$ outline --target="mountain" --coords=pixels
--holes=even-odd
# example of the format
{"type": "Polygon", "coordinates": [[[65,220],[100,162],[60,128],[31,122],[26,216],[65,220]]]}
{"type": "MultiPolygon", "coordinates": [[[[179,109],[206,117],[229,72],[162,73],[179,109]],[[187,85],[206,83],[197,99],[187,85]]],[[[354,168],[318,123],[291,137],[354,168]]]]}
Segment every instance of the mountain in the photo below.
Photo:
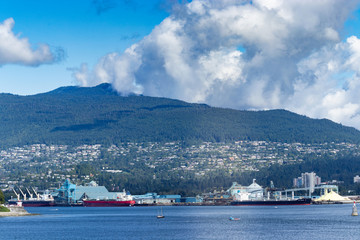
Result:
{"type": "Polygon", "coordinates": [[[86,143],[92,144],[97,143],[105,144],[118,143],[124,141],[183,141],[187,142],[200,141],[213,141],[218,142],[240,140],[260,140],[286,142],[318,143],[323,142],[360,142],[360,132],[353,128],[340,125],[325,119],[313,119],[284,110],[256,111],[242,111],[230,109],[212,107],[202,104],[192,104],[172,99],[141,96],[134,96],[123,97],[118,95],[109,84],[102,84],[95,87],[62,87],[46,93],[28,96],[20,96],[8,94],[0,94],[0,147],[15,146],[37,143],[76,145],[86,143]]]}

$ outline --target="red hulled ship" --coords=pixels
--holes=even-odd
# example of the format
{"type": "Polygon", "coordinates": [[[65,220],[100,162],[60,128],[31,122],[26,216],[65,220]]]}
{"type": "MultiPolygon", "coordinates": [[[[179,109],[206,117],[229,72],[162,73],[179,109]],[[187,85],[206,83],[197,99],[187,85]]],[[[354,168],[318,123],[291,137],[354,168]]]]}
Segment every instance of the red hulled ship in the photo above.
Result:
{"type": "Polygon", "coordinates": [[[123,192],[117,194],[116,199],[84,199],[83,202],[83,206],[88,207],[122,207],[133,206],[135,203],[132,196],[124,190],[123,192]]]}

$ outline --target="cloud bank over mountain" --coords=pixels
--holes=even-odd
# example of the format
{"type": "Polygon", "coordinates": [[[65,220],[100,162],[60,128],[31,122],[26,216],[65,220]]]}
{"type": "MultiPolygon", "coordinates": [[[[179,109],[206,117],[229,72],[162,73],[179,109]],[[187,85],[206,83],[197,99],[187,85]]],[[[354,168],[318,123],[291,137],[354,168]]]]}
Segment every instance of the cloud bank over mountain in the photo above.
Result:
{"type": "Polygon", "coordinates": [[[320,1],[286,0],[255,0],[251,1],[219,0],[196,0],[175,8],[174,12],[153,29],[151,33],[122,53],[115,52],[105,55],[91,70],[85,63],[72,74],[82,86],[91,86],[105,82],[111,83],[117,91],[124,95],[132,93],[181,99],[190,102],[200,102],[215,106],[239,109],[268,109],[283,108],[315,118],[327,118],[346,125],[356,126],[360,130],[360,99],[357,95],[360,91],[360,40],[356,35],[341,40],[341,32],[346,21],[359,5],[360,1],[319,0],[320,1]]]}

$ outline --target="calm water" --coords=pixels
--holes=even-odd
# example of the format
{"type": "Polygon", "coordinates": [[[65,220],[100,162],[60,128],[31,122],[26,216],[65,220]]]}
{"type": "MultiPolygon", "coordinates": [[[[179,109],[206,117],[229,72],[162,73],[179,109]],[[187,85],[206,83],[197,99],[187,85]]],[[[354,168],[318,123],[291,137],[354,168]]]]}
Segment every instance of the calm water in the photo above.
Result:
{"type": "Polygon", "coordinates": [[[36,208],[26,208],[29,212],[42,214],[38,216],[0,218],[0,225],[1,239],[245,239],[249,240],[254,239],[278,239],[360,239],[360,217],[351,217],[352,205],[340,205],[280,206],[252,207],[246,206],[196,207],[164,207],[163,212],[166,217],[162,219],[155,218],[161,208],[157,207],[96,208],[86,208],[78,207],[66,208],[58,207],[36,208]],[[238,217],[241,221],[229,221],[229,216],[238,217]]]}

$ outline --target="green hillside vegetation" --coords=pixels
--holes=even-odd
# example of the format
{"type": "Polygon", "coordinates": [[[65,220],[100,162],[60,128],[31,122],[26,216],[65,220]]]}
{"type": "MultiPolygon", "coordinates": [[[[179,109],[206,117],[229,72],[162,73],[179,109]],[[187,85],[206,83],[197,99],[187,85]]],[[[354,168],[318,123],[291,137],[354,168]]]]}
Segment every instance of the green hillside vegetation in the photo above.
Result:
{"type": "MultiPolygon", "coordinates": [[[[0,189],[0,204],[4,204],[5,202],[5,198],[4,194],[0,189]]],[[[0,206],[0,212],[10,212],[10,211],[7,207],[3,206],[0,206]]]]}
{"type": "Polygon", "coordinates": [[[169,99],[140,96],[123,97],[114,92],[109,84],[102,84],[96,87],[89,88],[73,87],[63,87],[47,93],[29,96],[19,96],[8,94],[0,94],[0,147],[17,146],[36,143],[78,145],[86,143],[115,144],[126,141],[155,141],[159,142],[172,141],[197,142],[202,141],[222,142],[238,140],[260,140],[286,142],[318,143],[323,142],[360,142],[360,132],[353,128],[343,126],[327,120],[315,120],[283,110],[259,111],[243,111],[212,107],[202,104],[191,104],[181,101],[169,99]]]}
{"type": "Polygon", "coordinates": [[[4,204],[5,203],[5,199],[4,194],[2,190],[0,190],[0,204],[4,204]]]}
{"type": "Polygon", "coordinates": [[[76,166],[74,174],[81,176],[81,175],[93,173],[97,176],[94,180],[100,184],[105,186],[112,191],[118,191],[124,188],[131,190],[131,194],[142,194],[148,192],[157,192],[163,194],[180,194],[184,196],[194,196],[201,193],[208,192],[221,189],[226,190],[235,181],[245,186],[250,185],[254,178],[262,187],[269,187],[272,180],[276,187],[287,188],[292,188],[292,180],[305,172],[314,172],[325,181],[335,180],[344,182],[340,187],[341,194],[348,195],[348,190],[353,190],[352,194],[360,194],[360,184],[353,184],[353,178],[356,174],[360,175],[360,157],[351,155],[338,158],[329,158],[328,156],[318,157],[314,156],[307,157],[302,163],[283,165],[276,164],[268,168],[264,168],[259,171],[235,172],[230,173],[224,169],[220,169],[208,173],[204,176],[197,176],[192,172],[178,172],[166,171],[171,169],[171,166],[165,166],[150,171],[143,162],[139,162],[130,168],[126,168],[126,162],[119,163],[125,171],[123,174],[114,174],[101,172],[94,164],[87,163],[76,166]]]}
{"type": "Polygon", "coordinates": [[[10,212],[10,209],[6,208],[8,207],[0,206],[0,212],[10,212]]]}

